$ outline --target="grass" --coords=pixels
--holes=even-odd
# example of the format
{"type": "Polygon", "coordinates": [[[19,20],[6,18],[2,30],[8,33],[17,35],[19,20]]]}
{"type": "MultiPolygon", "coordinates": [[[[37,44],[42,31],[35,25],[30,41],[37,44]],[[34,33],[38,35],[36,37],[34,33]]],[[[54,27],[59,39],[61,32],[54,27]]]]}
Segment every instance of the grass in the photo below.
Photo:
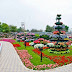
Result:
{"type": "MultiPolygon", "coordinates": [[[[47,50],[45,50],[42,52],[50,56],[61,56],[59,55],[64,56],[68,56],[72,55],[72,50],[70,49],[69,48],[70,53],[64,54],[56,54],[48,52],[48,48],[47,50]]],[[[72,46],[69,47],[72,48],[72,46]]]]}
{"type": "MultiPolygon", "coordinates": [[[[23,42],[18,43],[20,42],[18,42],[13,43],[16,44],[20,44],[21,46],[22,47],[17,47],[18,50],[23,50],[23,49],[28,51],[29,54],[33,56],[32,57],[34,58],[30,59],[31,63],[33,63],[33,65],[38,66],[36,65],[40,65],[47,64],[45,65],[50,64],[56,64],[54,62],[49,59],[44,57],[42,60],[42,63],[41,61],[41,57],[37,54],[32,51],[32,49],[35,49],[31,46],[27,46],[25,49],[25,45],[24,47],[23,42]]],[[[48,48],[47,50],[44,50],[43,53],[48,55],[51,56],[61,56],[59,55],[64,56],[68,56],[72,55],[72,50],[70,49],[69,48],[70,53],[64,54],[53,54],[48,52],[48,48]]],[[[72,46],[69,47],[72,48],[72,46]]]]}
{"type": "Polygon", "coordinates": [[[45,65],[50,64],[56,64],[54,62],[49,59],[44,57],[42,60],[42,63],[41,61],[41,57],[37,54],[32,51],[32,49],[35,49],[31,46],[27,46],[25,49],[25,45],[24,47],[23,42],[19,42],[21,43],[17,42],[13,44],[20,44],[21,46],[22,47],[17,47],[18,50],[23,50],[23,49],[28,51],[29,54],[33,56],[32,57],[34,58],[30,59],[31,63],[33,63],[33,65],[38,66],[36,65],[40,65],[47,64],[45,65]]]}

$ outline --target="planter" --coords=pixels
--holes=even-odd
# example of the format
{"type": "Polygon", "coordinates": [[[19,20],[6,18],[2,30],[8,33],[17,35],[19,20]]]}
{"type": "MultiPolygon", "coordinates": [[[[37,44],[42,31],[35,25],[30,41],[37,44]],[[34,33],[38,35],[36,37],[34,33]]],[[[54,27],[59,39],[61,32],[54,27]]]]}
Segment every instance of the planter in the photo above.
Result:
{"type": "Polygon", "coordinates": [[[59,27],[55,27],[55,29],[62,29],[62,27],[58,26],[59,27]]]}
{"type": "Polygon", "coordinates": [[[64,23],[60,22],[57,22],[54,24],[58,25],[62,25],[64,23]]]}

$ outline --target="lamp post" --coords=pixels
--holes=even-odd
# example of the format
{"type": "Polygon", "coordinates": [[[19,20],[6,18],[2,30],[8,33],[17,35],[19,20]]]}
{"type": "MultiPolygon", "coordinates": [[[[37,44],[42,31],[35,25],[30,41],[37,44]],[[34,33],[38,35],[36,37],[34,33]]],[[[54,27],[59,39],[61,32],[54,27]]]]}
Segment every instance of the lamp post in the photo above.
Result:
{"type": "Polygon", "coordinates": [[[25,37],[25,40],[24,43],[26,49],[26,35],[25,37]]]}
{"type": "Polygon", "coordinates": [[[41,63],[42,61],[42,53],[43,47],[39,47],[39,49],[41,52],[41,63]]]}

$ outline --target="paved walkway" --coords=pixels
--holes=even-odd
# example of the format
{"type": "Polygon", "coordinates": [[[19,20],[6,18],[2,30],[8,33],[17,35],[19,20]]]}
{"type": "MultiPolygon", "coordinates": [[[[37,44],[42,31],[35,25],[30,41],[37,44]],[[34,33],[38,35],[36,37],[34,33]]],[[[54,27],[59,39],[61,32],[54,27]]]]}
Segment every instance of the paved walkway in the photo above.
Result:
{"type": "Polygon", "coordinates": [[[72,72],[72,63],[68,65],[56,68],[47,70],[46,70],[41,71],[43,70],[39,71],[35,70],[37,71],[29,69],[25,67],[21,61],[21,60],[16,52],[16,51],[12,45],[11,43],[7,42],[5,42],[1,41],[3,45],[2,46],[2,51],[0,55],[0,72],[72,72]]]}

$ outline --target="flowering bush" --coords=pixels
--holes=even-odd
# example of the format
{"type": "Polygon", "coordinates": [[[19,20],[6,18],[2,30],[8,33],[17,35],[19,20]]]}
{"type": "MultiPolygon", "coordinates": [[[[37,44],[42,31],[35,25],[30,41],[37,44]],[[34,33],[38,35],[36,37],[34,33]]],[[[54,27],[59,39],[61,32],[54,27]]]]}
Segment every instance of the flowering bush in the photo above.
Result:
{"type": "Polygon", "coordinates": [[[59,31],[54,31],[53,34],[55,34],[59,33],[59,31]]]}
{"type": "Polygon", "coordinates": [[[36,43],[36,44],[41,42],[39,40],[35,40],[34,43],[36,43]]]}
{"type": "Polygon", "coordinates": [[[6,38],[1,40],[2,41],[6,41],[12,43],[16,42],[14,41],[16,40],[6,38]]]}
{"type": "Polygon", "coordinates": [[[36,34],[32,33],[28,33],[25,35],[30,36],[34,36],[36,34]]]}
{"type": "Polygon", "coordinates": [[[40,38],[37,40],[42,41],[44,40],[44,38],[40,38]]]}
{"type": "Polygon", "coordinates": [[[13,44],[14,47],[22,47],[18,44],[13,44]]]}
{"type": "Polygon", "coordinates": [[[40,46],[40,48],[44,47],[44,44],[38,44],[34,45],[34,48],[39,48],[40,46]]]}
{"type": "Polygon", "coordinates": [[[47,46],[50,47],[54,47],[54,44],[52,43],[47,43],[47,46]]]}
{"type": "Polygon", "coordinates": [[[28,44],[32,46],[34,45],[34,42],[32,42],[30,43],[28,44]]]}

